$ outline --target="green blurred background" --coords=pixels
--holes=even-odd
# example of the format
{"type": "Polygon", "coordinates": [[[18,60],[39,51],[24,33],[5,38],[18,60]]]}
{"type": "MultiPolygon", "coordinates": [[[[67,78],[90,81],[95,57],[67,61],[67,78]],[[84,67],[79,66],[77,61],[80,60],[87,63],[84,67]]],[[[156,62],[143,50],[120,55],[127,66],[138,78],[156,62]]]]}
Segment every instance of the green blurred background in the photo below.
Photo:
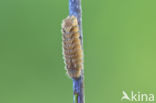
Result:
{"type": "MultiPolygon", "coordinates": [[[[156,0],[82,0],[83,12],[83,21],[84,43],[85,65],[84,63],[85,71],[85,85],[86,103],[121,103],[122,90],[124,90],[130,93],[130,91],[139,91],[143,93],[152,93],[156,94],[156,15],[156,0]]],[[[68,0],[0,0],[0,103],[72,103],[72,82],[65,73],[64,64],[62,57],[61,23],[63,18],[65,18],[68,14],[68,0]]]]}

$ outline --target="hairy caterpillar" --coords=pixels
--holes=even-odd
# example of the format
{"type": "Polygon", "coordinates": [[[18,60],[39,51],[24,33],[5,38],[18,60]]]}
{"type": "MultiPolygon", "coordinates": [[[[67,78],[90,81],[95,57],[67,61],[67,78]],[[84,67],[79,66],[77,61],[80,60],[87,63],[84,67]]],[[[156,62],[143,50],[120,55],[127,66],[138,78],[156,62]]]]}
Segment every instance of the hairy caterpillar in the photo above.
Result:
{"type": "Polygon", "coordinates": [[[65,62],[68,75],[72,78],[76,78],[80,77],[81,73],[81,71],[83,68],[83,57],[81,44],[80,37],[78,22],[76,17],[74,16],[68,16],[67,18],[63,20],[62,26],[63,42],[63,48],[64,60],[65,62]]]}

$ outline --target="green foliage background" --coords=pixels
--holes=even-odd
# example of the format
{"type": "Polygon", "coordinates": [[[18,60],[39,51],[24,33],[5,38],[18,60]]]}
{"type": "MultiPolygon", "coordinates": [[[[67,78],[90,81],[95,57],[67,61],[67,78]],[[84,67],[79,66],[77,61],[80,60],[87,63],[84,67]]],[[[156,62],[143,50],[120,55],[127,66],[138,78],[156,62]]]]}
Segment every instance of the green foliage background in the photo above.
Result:
{"type": "MultiPolygon", "coordinates": [[[[156,0],[82,0],[83,10],[83,21],[84,43],[85,65],[84,63],[85,71],[85,85],[86,103],[121,103],[122,90],[129,92],[133,90],[135,92],[139,91],[143,93],[153,93],[156,95],[156,20],[156,0]]],[[[61,25],[62,19],[68,15],[68,0],[0,0],[0,103],[72,103],[72,80],[69,79],[65,73],[62,55],[61,25]]]]}

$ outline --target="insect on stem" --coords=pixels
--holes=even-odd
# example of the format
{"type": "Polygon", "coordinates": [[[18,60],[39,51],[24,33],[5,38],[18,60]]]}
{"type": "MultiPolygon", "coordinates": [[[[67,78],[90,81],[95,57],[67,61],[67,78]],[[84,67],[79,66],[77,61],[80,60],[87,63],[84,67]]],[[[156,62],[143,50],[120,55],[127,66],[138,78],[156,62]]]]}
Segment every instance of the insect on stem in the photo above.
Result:
{"type": "Polygon", "coordinates": [[[63,40],[63,44],[64,58],[68,75],[72,78],[73,82],[73,103],[85,103],[84,96],[84,76],[83,59],[83,40],[82,27],[82,23],[81,6],[81,0],[69,0],[69,16],[63,21],[62,28],[63,40]]]}

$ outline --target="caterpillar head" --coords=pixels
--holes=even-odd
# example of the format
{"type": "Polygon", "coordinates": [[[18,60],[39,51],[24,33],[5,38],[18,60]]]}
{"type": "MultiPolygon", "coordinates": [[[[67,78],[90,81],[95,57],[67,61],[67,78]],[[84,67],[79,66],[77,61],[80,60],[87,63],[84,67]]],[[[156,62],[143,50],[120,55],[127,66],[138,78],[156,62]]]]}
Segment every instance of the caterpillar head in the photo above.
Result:
{"type": "Polygon", "coordinates": [[[70,30],[71,30],[73,26],[77,26],[78,22],[76,17],[74,16],[69,16],[65,19],[64,20],[62,24],[63,30],[63,32],[70,32],[70,30]]]}

